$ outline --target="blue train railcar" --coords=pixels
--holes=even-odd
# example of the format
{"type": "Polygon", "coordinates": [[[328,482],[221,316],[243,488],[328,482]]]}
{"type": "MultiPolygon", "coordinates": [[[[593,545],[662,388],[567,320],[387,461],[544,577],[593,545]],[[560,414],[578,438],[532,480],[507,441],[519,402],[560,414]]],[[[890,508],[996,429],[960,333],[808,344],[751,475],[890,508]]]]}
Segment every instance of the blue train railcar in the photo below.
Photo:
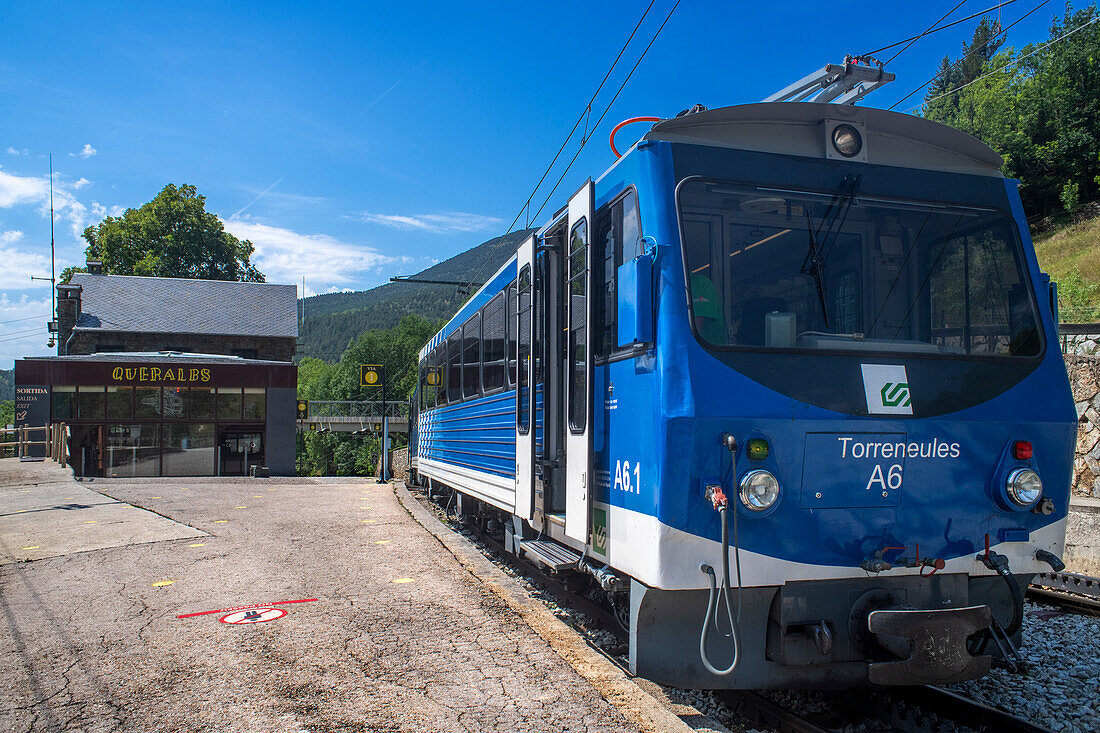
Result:
{"type": "Polygon", "coordinates": [[[506,522],[506,546],[559,571],[586,571],[600,581],[628,620],[631,668],[642,676],[678,686],[776,688],[948,682],[981,676],[1019,640],[1023,589],[1034,574],[1061,562],[1077,418],[1056,337],[1054,289],[1036,261],[1014,181],[1003,179],[997,154],[964,133],[921,119],[881,110],[817,103],[763,103],[696,112],[658,123],[596,181],[586,182],[423,350],[417,468],[429,482],[454,488],[506,522]]]}

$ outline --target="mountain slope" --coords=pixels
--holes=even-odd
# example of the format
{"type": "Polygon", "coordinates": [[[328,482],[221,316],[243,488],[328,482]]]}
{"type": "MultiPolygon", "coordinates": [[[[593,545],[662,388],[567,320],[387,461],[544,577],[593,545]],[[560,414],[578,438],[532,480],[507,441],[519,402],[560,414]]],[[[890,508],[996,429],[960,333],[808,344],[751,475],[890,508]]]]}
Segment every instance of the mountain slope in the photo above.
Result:
{"type": "MultiPolygon", "coordinates": [[[[306,317],[302,328],[298,351],[298,358],[309,356],[331,361],[338,360],[350,341],[363,331],[375,328],[392,328],[403,316],[413,313],[430,320],[448,319],[469,297],[456,286],[391,282],[366,291],[325,294],[305,299],[306,317]]],[[[492,239],[416,274],[416,278],[459,281],[476,280],[481,283],[490,276],[512,255],[518,246],[533,230],[522,230],[492,239]]]]}

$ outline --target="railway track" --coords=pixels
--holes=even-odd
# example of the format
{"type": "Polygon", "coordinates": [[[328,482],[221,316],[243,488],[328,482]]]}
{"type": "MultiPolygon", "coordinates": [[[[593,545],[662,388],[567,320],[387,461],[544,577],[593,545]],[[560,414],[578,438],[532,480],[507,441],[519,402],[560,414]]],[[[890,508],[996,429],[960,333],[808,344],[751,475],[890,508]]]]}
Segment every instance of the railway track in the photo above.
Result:
{"type": "MultiPolygon", "coordinates": [[[[763,727],[784,733],[833,733],[854,723],[875,720],[903,733],[948,733],[964,726],[975,731],[1013,733],[1052,733],[1048,730],[1024,719],[957,694],[931,686],[871,691],[861,690],[838,693],[836,703],[828,713],[807,715],[779,704],[761,692],[750,690],[717,690],[712,695],[739,717],[758,728],[763,727]]],[[[461,525],[492,553],[492,560],[511,567],[542,587],[561,606],[583,614],[595,623],[592,628],[574,617],[571,622],[587,635],[591,646],[629,674],[624,658],[627,640],[626,633],[614,612],[572,589],[555,574],[546,572],[536,564],[507,552],[502,544],[477,521],[466,521],[461,525]],[[611,646],[592,640],[592,632],[599,630],[613,634],[619,643],[611,646]]],[[[449,519],[456,519],[442,506],[420,493],[421,498],[449,519]]]]}
{"type": "Polygon", "coordinates": [[[1027,591],[1028,596],[1037,601],[1057,605],[1076,612],[1100,618],[1100,578],[1072,573],[1058,572],[1040,573],[1032,582],[1027,591]]]}

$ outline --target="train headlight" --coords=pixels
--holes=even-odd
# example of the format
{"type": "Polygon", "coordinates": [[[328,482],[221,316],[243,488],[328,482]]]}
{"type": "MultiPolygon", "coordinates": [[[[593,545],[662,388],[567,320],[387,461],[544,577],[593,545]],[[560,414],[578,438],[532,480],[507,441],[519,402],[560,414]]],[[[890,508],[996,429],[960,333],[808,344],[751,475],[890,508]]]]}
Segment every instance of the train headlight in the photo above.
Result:
{"type": "Polygon", "coordinates": [[[741,480],[739,490],[740,501],[749,511],[760,512],[768,509],[774,505],[779,495],[779,484],[777,480],[770,472],[760,469],[749,471],[741,480]]]}
{"type": "Polygon", "coordinates": [[[1018,468],[1009,474],[1006,484],[1006,490],[1009,497],[1015,504],[1022,508],[1030,507],[1038,501],[1042,493],[1042,483],[1037,473],[1029,468],[1018,468]]]}
{"type": "Polygon", "coordinates": [[[835,127],[832,134],[832,143],[837,152],[844,157],[850,158],[859,154],[863,143],[862,138],[858,130],[851,125],[845,124],[840,124],[835,127]]]}

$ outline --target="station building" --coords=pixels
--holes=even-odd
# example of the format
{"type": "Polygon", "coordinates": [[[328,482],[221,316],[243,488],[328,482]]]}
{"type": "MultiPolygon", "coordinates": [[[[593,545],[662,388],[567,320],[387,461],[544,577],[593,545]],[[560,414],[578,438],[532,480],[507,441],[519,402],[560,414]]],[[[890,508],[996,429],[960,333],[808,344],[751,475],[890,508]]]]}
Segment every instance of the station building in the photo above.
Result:
{"type": "Polygon", "coordinates": [[[278,475],[295,475],[296,392],[297,368],[291,361],[298,333],[296,290],[292,285],[120,276],[81,272],[58,288],[58,356],[26,357],[15,362],[17,424],[32,426],[63,422],[70,428],[69,457],[77,476],[127,477],[140,476],[228,476],[262,472],[278,475]]]}

